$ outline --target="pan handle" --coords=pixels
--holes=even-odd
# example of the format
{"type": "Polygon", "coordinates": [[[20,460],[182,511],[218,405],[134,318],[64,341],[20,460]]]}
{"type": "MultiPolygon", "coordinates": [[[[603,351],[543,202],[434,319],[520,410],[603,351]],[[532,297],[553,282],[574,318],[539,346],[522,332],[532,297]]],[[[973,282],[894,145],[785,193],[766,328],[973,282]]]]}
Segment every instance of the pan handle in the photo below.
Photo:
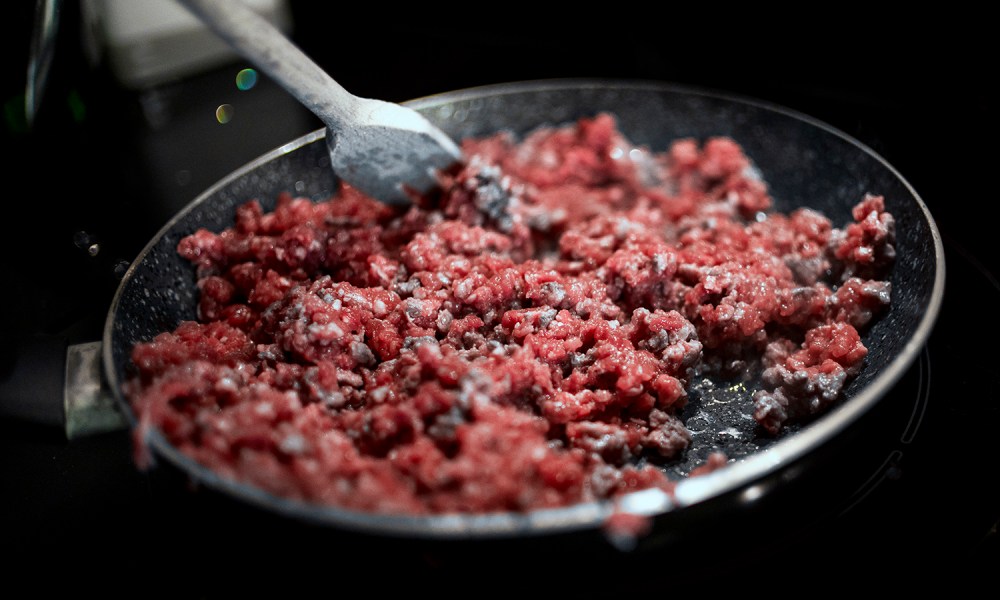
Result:
{"type": "Polygon", "coordinates": [[[65,430],[68,439],[123,429],[127,426],[127,421],[118,409],[114,399],[101,374],[101,342],[87,342],[67,346],[66,358],[65,387],[64,392],[65,430]]]}
{"type": "Polygon", "coordinates": [[[62,429],[68,440],[122,429],[127,426],[127,421],[119,410],[101,374],[100,361],[101,342],[69,343],[64,336],[38,336],[18,343],[11,371],[7,377],[0,377],[0,416],[55,429],[62,429]]]}

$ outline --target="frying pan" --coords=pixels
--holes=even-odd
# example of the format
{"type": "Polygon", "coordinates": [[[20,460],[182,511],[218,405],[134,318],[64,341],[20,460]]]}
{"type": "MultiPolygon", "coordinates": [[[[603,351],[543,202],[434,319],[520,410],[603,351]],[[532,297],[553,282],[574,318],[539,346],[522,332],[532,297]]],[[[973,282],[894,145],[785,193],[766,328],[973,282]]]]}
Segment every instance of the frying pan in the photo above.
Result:
{"type": "MultiPolygon", "coordinates": [[[[882,194],[897,223],[897,260],[891,275],[892,306],[862,337],[869,350],[864,368],[846,387],[838,405],[806,425],[789,428],[777,437],[725,436],[719,433],[746,420],[748,392],[719,388],[693,392],[685,418],[695,433],[690,452],[667,470],[681,478],[673,498],[657,492],[636,492],[618,503],[596,502],[528,513],[474,514],[423,516],[369,514],[289,500],[222,478],[174,449],[156,429],[144,439],[158,467],[175,468],[199,488],[290,520],[357,533],[428,539],[487,539],[550,535],[600,529],[615,511],[634,513],[654,524],[654,532],[701,509],[717,513],[744,504],[789,480],[802,460],[836,439],[880,402],[914,362],[930,334],[942,302],[945,266],[941,239],[928,208],[904,178],[875,152],[838,130],[805,115],[753,99],[654,81],[576,80],[520,81],[454,91],[407,102],[456,139],[508,130],[520,135],[540,126],[565,123],[603,111],[614,113],[626,137],[659,152],[680,137],[730,136],[742,146],[768,183],[778,211],[808,206],[824,213],[837,225],[851,222],[850,208],[868,192],[882,194]],[[723,449],[732,460],[726,466],[705,476],[682,478],[714,449],[723,449]]],[[[175,252],[178,240],[202,227],[218,231],[232,224],[237,205],[257,198],[268,211],[281,191],[316,200],[328,199],[338,187],[321,129],[279,147],[225,177],[191,202],[156,234],[126,272],[109,310],[102,342],[103,373],[117,404],[133,428],[137,421],[123,392],[133,346],[196,316],[197,292],[193,267],[175,252]]]]}

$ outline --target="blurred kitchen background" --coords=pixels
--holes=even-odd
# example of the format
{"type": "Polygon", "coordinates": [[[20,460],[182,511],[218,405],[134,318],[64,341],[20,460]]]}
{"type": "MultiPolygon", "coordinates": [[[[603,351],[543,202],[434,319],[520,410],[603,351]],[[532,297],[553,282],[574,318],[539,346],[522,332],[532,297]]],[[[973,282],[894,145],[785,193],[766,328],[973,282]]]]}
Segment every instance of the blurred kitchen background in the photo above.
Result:
{"type": "MultiPolygon", "coordinates": [[[[883,18],[863,9],[839,4],[809,15],[757,8],[743,12],[683,11],[668,5],[662,17],[610,4],[574,15],[514,12],[495,4],[449,16],[427,4],[403,8],[344,6],[340,3],[285,0],[256,0],[249,2],[279,26],[350,92],[394,102],[469,86],[554,77],[636,78],[662,80],[755,97],[810,114],[860,139],[893,163],[926,199],[938,202],[988,202],[997,124],[989,37],[983,33],[991,20],[975,14],[894,14],[883,18]]],[[[317,119],[263,75],[236,80],[247,65],[173,0],[59,0],[10,2],[4,19],[3,136],[9,230],[2,332],[9,338],[55,334],[92,336],[123,269],[170,216],[230,170],[320,125],[317,119]],[[28,76],[36,24],[54,22],[51,44],[28,76]],[[28,80],[36,82],[33,120],[25,112],[28,80]],[[38,7],[55,6],[56,19],[45,19],[38,7]]],[[[962,219],[961,227],[986,227],[984,219],[962,219]]],[[[1,365],[10,364],[11,344],[1,365]]]]}
{"type": "MultiPolygon", "coordinates": [[[[998,134],[994,19],[978,11],[936,6],[924,13],[910,5],[883,14],[866,4],[824,3],[769,9],[753,5],[737,11],[716,4],[702,11],[663,3],[658,14],[635,3],[574,4],[548,14],[496,3],[455,8],[423,3],[407,7],[300,0],[256,0],[251,2],[348,90],[360,96],[399,101],[466,87],[522,80],[574,77],[659,80],[756,98],[811,115],[851,135],[878,152],[910,182],[929,207],[946,242],[949,286],[934,350],[935,376],[921,434],[884,496],[869,498],[853,524],[865,532],[876,522],[886,530],[878,540],[897,553],[930,535],[944,535],[955,549],[995,548],[1000,504],[993,489],[997,471],[995,360],[993,311],[1000,294],[993,217],[998,134]],[[985,354],[971,347],[987,337],[985,354]]],[[[266,77],[256,73],[172,0],[24,1],[4,3],[2,77],[3,257],[0,261],[0,478],[4,531],[38,540],[30,550],[48,553],[51,539],[61,543],[53,567],[75,562],[64,553],[103,531],[118,542],[134,543],[131,523],[142,523],[151,495],[132,464],[124,434],[67,441],[57,403],[62,397],[65,346],[98,339],[119,278],[149,239],[178,211],[221,177],[269,150],[320,127],[318,120],[266,77]],[[39,23],[53,36],[47,53],[31,54],[39,23]],[[25,110],[31,81],[36,82],[34,110],[25,110]]],[[[807,552],[783,551],[781,560],[805,564],[815,546],[806,543],[807,552]]]]}

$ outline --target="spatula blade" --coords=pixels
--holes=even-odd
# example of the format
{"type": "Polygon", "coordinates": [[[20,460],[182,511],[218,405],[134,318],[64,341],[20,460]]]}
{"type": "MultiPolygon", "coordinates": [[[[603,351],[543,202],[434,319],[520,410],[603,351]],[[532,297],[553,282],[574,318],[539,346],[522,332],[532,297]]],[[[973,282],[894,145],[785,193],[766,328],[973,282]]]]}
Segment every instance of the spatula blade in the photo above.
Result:
{"type": "Polygon", "coordinates": [[[350,126],[335,130],[328,128],[326,135],[333,169],[348,184],[369,196],[390,204],[406,204],[412,202],[412,194],[423,194],[431,190],[438,182],[438,173],[459,163],[462,159],[461,149],[454,141],[415,110],[401,105],[372,99],[365,99],[360,104],[359,114],[350,126]]]}

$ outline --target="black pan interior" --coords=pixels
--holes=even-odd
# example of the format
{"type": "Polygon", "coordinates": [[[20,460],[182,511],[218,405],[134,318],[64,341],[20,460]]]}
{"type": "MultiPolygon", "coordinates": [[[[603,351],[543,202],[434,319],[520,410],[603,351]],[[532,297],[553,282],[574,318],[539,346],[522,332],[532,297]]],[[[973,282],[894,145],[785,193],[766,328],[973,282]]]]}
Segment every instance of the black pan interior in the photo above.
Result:
{"type": "MultiPolygon", "coordinates": [[[[507,130],[522,134],[541,125],[560,124],[605,110],[615,114],[622,130],[634,142],[658,151],[680,137],[730,136],[743,146],[768,183],[779,211],[805,205],[823,212],[839,225],[850,221],[850,208],[868,192],[884,195],[897,226],[897,261],[892,275],[893,299],[890,311],[863,337],[869,352],[864,370],[847,386],[841,407],[803,429],[791,429],[778,439],[719,436],[719,431],[744,420],[747,392],[711,389],[714,409],[686,415],[703,419],[703,428],[687,458],[670,468],[681,476],[713,449],[723,449],[746,468],[725,468],[714,485],[692,494],[692,501],[700,502],[769,474],[776,465],[809,451],[864,414],[905,371],[928,336],[940,304],[944,273],[943,255],[935,224],[919,197],[895,169],[860,143],[806,116],[755,101],[654,82],[581,81],[567,80],[498,85],[437,95],[410,102],[455,139],[507,130]],[[780,460],[755,460],[765,451],[780,452],[780,460]]],[[[319,130],[253,162],[205,192],[160,231],[127,272],[110,311],[104,340],[107,377],[122,409],[131,416],[119,387],[130,371],[129,353],[132,346],[195,316],[196,293],[193,269],[174,252],[178,240],[202,226],[217,231],[231,225],[235,207],[255,197],[268,209],[281,191],[318,199],[328,198],[336,184],[319,130]]],[[[182,467],[195,479],[248,501],[322,523],[379,531],[452,535],[504,533],[594,526],[607,512],[599,507],[576,507],[540,518],[515,515],[437,519],[383,518],[352,514],[335,509],[298,506],[218,479],[181,456],[155,435],[149,441],[155,453],[182,467]]],[[[677,506],[655,504],[649,513],[676,510],[677,506]]]]}

